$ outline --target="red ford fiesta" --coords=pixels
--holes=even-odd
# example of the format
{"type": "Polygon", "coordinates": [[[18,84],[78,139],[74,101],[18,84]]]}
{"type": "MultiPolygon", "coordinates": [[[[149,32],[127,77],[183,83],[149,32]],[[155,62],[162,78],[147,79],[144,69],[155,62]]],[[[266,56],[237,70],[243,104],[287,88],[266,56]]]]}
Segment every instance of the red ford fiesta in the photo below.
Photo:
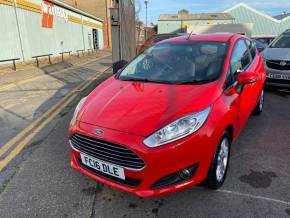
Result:
{"type": "Polygon", "coordinates": [[[260,114],[263,108],[265,75],[262,59],[252,42],[246,37],[236,34],[212,34],[206,35],[184,36],[160,42],[140,55],[116,74],[97,87],[90,95],[80,101],[76,109],[70,125],[69,134],[69,141],[72,154],[71,167],[96,180],[142,197],[149,197],[181,190],[203,182],[210,188],[216,189],[222,186],[227,173],[231,146],[239,134],[251,114],[260,114]]]}

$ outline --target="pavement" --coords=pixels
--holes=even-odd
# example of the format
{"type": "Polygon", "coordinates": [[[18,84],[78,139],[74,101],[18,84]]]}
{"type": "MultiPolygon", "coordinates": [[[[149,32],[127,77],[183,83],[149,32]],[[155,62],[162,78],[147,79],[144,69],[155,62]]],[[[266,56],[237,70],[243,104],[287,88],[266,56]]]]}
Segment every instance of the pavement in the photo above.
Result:
{"type": "MultiPolygon", "coordinates": [[[[289,168],[290,162],[290,140],[289,136],[290,128],[290,91],[268,90],[266,94],[265,110],[261,116],[255,117],[250,117],[239,138],[232,147],[229,172],[224,186],[218,191],[207,190],[201,186],[188,189],[181,192],[163,196],[145,199],[117,190],[94,181],[78,172],[73,171],[70,167],[70,156],[67,137],[67,128],[73,112],[77,99],[62,110],[61,115],[55,117],[51,124],[42,130],[37,135],[15,159],[5,167],[0,176],[5,178],[0,189],[0,217],[111,217],[243,217],[290,217],[290,172],[289,168]]],[[[96,86],[112,73],[108,72],[103,74],[95,80],[92,85],[80,93],[78,99],[96,86]]],[[[90,69],[96,69],[100,67],[93,64],[86,67],[90,69]]],[[[17,119],[11,121],[10,129],[17,119]]],[[[19,108],[24,107],[25,103],[21,103],[19,108]]]]}
{"type": "Polygon", "coordinates": [[[0,71],[0,91],[8,89],[28,82],[33,81],[37,78],[38,79],[42,77],[56,75],[61,74],[69,69],[73,69],[87,64],[93,62],[98,58],[111,55],[110,51],[104,50],[100,50],[96,53],[92,54],[91,53],[84,56],[79,56],[72,55],[64,59],[64,61],[58,60],[53,60],[53,64],[49,64],[41,60],[39,68],[34,64],[27,64],[23,63],[22,65],[17,68],[17,71],[7,70],[5,67],[1,66],[0,71]]]}
{"type": "MultiPolygon", "coordinates": [[[[28,150],[43,139],[50,132],[57,121],[53,118],[66,115],[66,110],[69,110],[74,99],[76,100],[86,93],[83,87],[88,88],[94,85],[95,79],[102,76],[102,72],[111,66],[111,54],[105,53],[102,58],[98,57],[91,57],[89,62],[85,61],[77,66],[62,69],[66,62],[44,67],[38,70],[42,72],[42,76],[30,76],[34,73],[26,72],[22,73],[30,75],[29,79],[24,76],[20,83],[18,82],[0,85],[0,124],[1,128],[0,147],[0,188],[14,174],[17,166],[26,156],[27,152],[23,152],[18,156],[19,153],[24,149],[28,150]],[[9,164],[14,165],[7,168],[10,170],[2,170],[9,164]]],[[[18,72],[4,76],[18,79],[18,72]]]]}

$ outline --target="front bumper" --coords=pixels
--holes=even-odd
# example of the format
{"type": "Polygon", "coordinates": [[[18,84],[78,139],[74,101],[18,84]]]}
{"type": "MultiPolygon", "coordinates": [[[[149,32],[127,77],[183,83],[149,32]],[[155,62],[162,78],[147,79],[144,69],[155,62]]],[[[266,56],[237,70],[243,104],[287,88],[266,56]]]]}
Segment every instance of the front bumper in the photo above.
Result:
{"type": "Polygon", "coordinates": [[[280,70],[269,68],[265,63],[265,71],[267,74],[266,85],[268,86],[272,86],[284,88],[290,88],[290,71],[286,70],[280,70]]]}
{"type": "Polygon", "coordinates": [[[124,191],[132,193],[141,197],[149,197],[178,191],[201,183],[206,177],[218,140],[218,138],[208,136],[208,131],[206,128],[202,128],[197,134],[193,134],[187,137],[163,146],[156,148],[148,148],[142,143],[144,139],[143,137],[130,134],[109,129],[103,128],[105,134],[101,137],[94,134],[94,130],[99,127],[79,122],[75,128],[69,132],[72,134],[77,133],[92,137],[99,138],[106,141],[120,144],[130,149],[142,159],[146,164],[144,168],[140,170],[135,170],[125,169],[126,181],[119,181],[115,179],[111,179],[83,165],[80,160],[80,152],[71,146],[72,155],[71,162],[71,167],[94,179],[101,182],[124,191]],[[181,170],[193,166],[194,170],[192,177],[188,179],[175,182],[168,186],[154,186],[157,182],[170,175],[174,175],[181,170]]]}

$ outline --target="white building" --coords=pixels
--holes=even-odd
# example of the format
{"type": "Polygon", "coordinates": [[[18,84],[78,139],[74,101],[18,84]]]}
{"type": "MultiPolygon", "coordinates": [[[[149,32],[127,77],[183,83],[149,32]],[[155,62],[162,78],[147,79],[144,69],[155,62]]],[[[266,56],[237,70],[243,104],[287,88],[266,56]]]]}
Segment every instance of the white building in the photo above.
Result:
{"type": "Polygon", "coordinates": [[[99,49],[103,49],[103,37],[102,28],[103,22],[102,20],[55,0],[48,0],[44,1],[38,0],[0,0],[0,61],[5,59],[20,58],[20,60],[28,60],[35,56],[50,54],[57,55],[62,52],[74,52],[78,50],[99,49]]]}

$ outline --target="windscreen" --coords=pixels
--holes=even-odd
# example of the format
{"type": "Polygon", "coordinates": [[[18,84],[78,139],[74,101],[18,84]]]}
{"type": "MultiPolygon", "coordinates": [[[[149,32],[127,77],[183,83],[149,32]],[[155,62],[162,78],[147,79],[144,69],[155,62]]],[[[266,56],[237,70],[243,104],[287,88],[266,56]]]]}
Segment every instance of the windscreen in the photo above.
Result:
{"type": "Polygon", "coordinates": [[[290,34],[282,34],[282,35],[278,37],[278,38],[274,40],[270,47],[273,48],[290,48],[290,34]]]}
{"type": "Polygon", "coordinates": [[[198,42],[182,42],[158,44],[142,53],[123,70],[117,78],[121,80],[139,81],[174,84],[199,83],[207,83],[216,80],[222,72],[223,66],[227,51],[227,43],[223,42],[209,42],[202,41],[198,42]]]}

